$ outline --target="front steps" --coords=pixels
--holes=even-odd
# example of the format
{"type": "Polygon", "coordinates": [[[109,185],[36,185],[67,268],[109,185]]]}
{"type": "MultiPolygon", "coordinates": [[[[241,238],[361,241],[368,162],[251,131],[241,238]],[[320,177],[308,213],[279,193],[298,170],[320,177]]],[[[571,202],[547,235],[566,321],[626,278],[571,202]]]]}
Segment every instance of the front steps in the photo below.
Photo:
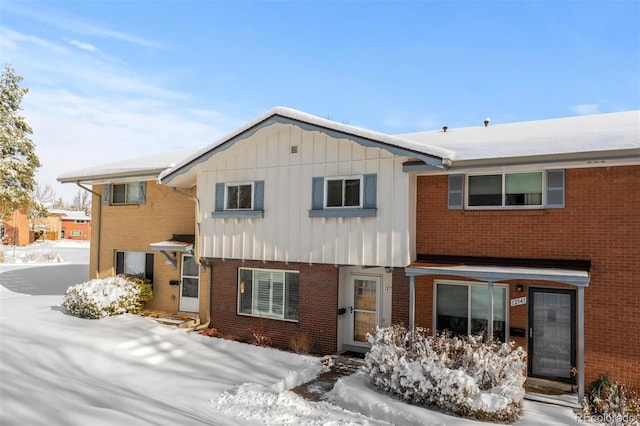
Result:
{"type": "Polygon", "coordinates": [[[197,313],[179,312],[171,314],[160,312],[144,312],[143,315],[154,318],[159,324],[181,328],[189,329],[198,326],[200,323],[199,315],[197,313]]]}

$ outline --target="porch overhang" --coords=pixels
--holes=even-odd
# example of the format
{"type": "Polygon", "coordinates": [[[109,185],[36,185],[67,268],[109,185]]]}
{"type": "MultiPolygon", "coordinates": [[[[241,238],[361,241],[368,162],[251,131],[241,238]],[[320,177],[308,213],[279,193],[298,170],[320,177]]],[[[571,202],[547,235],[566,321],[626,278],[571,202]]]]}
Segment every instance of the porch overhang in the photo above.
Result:
{"type": "Polygon", "coordinates": [[[487,264],[487,258],[460,258],[445,256],[423,256],[427,258],[442,260],[446,258],[448,262],[438,263],[427,263],[417,262],[405,268],[405,273],[410,279],[409,308],[409,327],[412,331],[415,327],[415,276],[433,276],[438,275],[462,277],[486,282],[488,287],[488,308],[487,317],[488,321],[487,332],[489,339],[493,338],[493,284],[513,280],[528,280],[554,282],[577,286],[577,361],[578,402],[582,401],[585,387],[584,354],[584,322],[585,318],[584,289],[590,285],[590,261],[527,260],[517,259],[491,259],[492,264],[487,264]],[[567,264],[573,268],[543,267],[537,265],[546,265],[550,263],[556,266],[567,264]],[[467,262],[461,264],[462,259],[467,262]],[[529,266],[518,266],[524,264],[529,266]]]}
{"type": "Polygon", "coordinates": [[[449,275],[463,277],[482,281],[501,282],[519,279],[523,280],[550,281],[557,282],[582,287],[588,287],[590,280],[589,271],[568,269],[531,267],[468,265],[427,265],[415,263],[404,269],[407,276],[436,275],[449,275]]]}
{"type": "Polygon", "coordinates": [[[167,262],[173,265],[174,269],[177,269],[177,253],[185,253],[189,254],[193,253],[194,242],[188,242],[172,239],[153,243],[150,244],[150,248],[155,251],[159,251],[166,258],[167,262]],[[174,253],[172,255],[168,253],[174,253]]]}

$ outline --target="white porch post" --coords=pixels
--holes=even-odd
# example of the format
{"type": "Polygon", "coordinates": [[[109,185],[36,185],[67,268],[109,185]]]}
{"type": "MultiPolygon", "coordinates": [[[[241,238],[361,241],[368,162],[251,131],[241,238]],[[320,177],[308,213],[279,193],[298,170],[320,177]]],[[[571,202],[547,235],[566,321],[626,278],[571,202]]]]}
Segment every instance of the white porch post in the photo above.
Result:
{"type": "Polygon", "coordinates": [[[489,342],[493,339],[493,315],[494,311],[493,288],[493,281],[488,281],[488,327],[487,334],[489,342]]]}
{"type": "Polygon", "coordinates": [[[584,396],[585,383],[584,348],[584,287],[580,286],[578,289],[578,334],[577,338],[578,342],[577,355],[578,383],[578,403],[582,403],[584,396]]]}
{"type": "Polygon", "coordinates": [[[415,324],[415,284],[414,277],[412,274],[410,277],[410,283],[409,306],[409,330],[414,332],[415,324]]]}

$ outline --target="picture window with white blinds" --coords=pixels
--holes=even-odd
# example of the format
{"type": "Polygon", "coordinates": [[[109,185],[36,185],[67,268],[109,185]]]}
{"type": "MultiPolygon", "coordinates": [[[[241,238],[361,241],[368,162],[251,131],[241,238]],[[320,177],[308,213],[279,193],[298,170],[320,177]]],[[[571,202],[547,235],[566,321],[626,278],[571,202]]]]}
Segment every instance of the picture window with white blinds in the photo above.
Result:
{"type": "Polygon", "coordinates": [[[243,268],[239,268],[238,279],[238,313],[246,315],[296,321],[298,320],[299,295],[299,273],[295,271],[243,268]]]}

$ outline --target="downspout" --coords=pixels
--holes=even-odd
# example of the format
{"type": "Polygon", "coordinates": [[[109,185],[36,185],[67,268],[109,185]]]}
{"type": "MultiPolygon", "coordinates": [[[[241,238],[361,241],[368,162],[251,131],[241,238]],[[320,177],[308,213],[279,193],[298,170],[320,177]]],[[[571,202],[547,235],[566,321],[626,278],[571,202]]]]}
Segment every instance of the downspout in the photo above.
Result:
{"type": "MultiPolygon", "coordinates": [[[[196,265],[206,267],[206,265],[203,265],[200,260],[200,219],[199,221],[200,206],[198,198],[183,192],[179,191],[176,187],[172,187],[175,193],[194,202],[195,210],[195,217],[194,254],[196,265]]],[[[210,323],[211,319],[210,305],[211,301],[210,298],[211,286],[210,281],[207,286],[206,314],[206,322],[199,325],[194,328],[194,331],[200,330],[208,327],[210,323]]]]}
{"type": "MultiPolygon", "coordinates": [[[[81,188],[95,195],[99,198],[98,209],[98,225],[96,243],[97,247],[96,268],[95,274],[95,278],[98,278],[100,269],[101,235],[101,226],[102,222],[101,218],[102,206],[102,194],[94,191],[84,186],[78,181],[75,181],[76,185],[81,188]]],[[[92,236],[93,234],[93,222],[92,225],[92,236]]]]}

